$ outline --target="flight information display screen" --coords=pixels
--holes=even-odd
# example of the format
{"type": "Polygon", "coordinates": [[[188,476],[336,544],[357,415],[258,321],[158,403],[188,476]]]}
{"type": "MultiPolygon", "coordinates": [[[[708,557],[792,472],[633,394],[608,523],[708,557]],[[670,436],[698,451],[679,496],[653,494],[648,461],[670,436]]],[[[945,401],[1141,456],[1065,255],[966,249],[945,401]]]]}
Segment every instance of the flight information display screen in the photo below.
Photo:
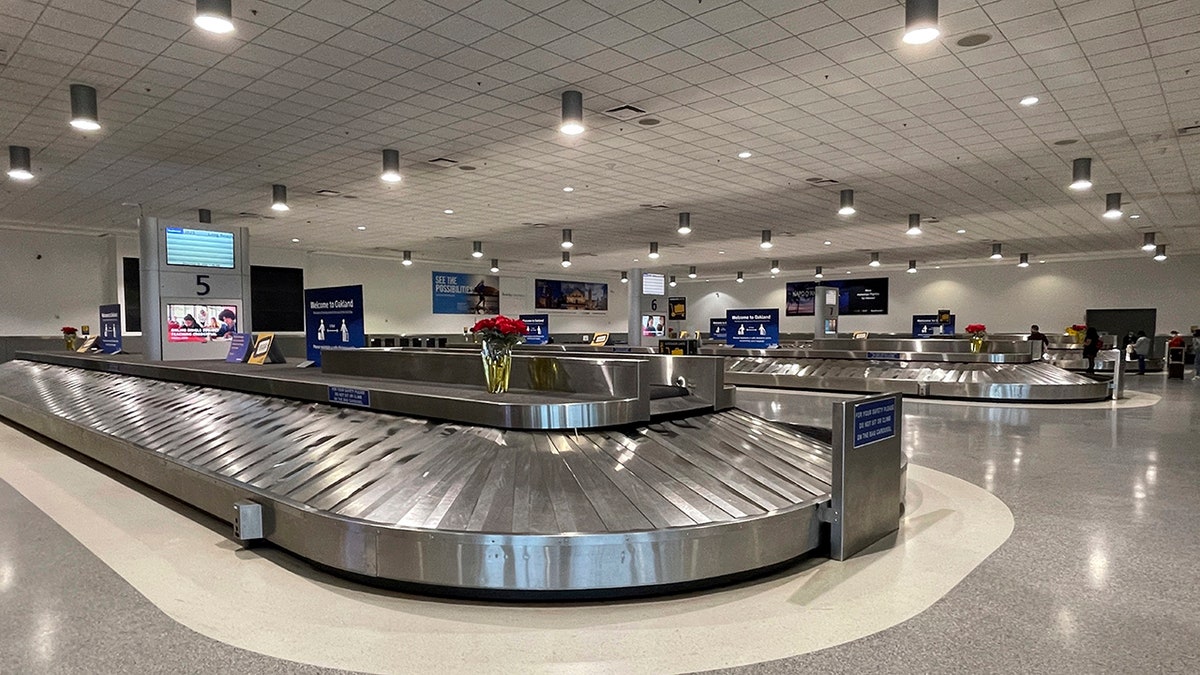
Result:
{"type": "Polygon", "coordinates": [[[643,277],[642,289],[643,295],[652,296],[663,296],[666,292],[665,275],[653,273],[643,273],[643,277]]]}
{"type": "Polygon", "coordinates": [[[166,260],[168,265],[179,266],[204,267],[234,269],[234,233],[170,227],[166,230],[166,260]]]}

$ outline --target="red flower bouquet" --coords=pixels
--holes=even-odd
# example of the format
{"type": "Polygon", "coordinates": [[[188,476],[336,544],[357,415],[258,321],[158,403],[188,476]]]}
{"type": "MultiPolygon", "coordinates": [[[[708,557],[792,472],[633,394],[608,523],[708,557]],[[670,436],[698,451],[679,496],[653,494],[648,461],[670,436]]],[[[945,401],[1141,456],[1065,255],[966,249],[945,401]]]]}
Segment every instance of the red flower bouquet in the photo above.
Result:
{"type": "Polygon", "coordinates": [[[477,341],[502,341],[512,345],[518,344],[523,336],[528,333],[528,328],[523,321],[499,315],[493,318],[484,319],[477,321],[470,331],[475,337],[477,341]]]}
{"type": "Polygon", "coordinates": [[[986,334],[986,326],[983,324],[968,324],[965,329],[966,332],[974,337],[984,337],[986,334]]]}
{"type": "Polygon", "coordinates": [[[65,326],[60,329],[65,338],[65,336],[74,335],[77,333],[77,328],[69,326],[65,326]]]}

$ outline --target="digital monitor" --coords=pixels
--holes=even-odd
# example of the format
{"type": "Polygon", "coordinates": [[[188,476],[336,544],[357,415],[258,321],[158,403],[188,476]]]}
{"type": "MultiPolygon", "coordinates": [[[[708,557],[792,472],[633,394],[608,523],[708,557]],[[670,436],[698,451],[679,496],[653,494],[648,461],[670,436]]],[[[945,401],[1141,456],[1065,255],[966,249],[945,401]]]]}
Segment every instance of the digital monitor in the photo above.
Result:
{"type": "Polygon", "coordinates": [[[653,273],[643,273],[642,282],[642,289],[643,295],[650,296],[662,296],[666,294],[665,275],[653,273]]]}
{"type": "Polygon", "coordinates": [[[226,232],[168,227],[166,231],[166,260],[168,265],[179,266],[204,267],[233,269],[235,265],[234,250],[234,233],[226,232]]]}
{"type": "Polygon", "coordinates": [[[666,315],[642,315],[643,336],[655,336],[660,337],[665,335],[666,315]]]}
{"type": "Polygon", "coordinates": [[[166,331],[167,341],[171,343],[203,342],[232,339],[232,334],[238,331],[238,321],[239,307],[234,305],[175,304],[167,304],[166,331]]]}

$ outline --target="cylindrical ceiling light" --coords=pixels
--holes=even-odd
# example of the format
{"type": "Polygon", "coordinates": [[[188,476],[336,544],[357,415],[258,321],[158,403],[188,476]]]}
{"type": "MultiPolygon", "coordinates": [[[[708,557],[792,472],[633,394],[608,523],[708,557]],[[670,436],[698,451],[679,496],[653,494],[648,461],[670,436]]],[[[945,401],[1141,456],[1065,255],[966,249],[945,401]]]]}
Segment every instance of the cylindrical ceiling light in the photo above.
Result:
{"type": "Polygon", "coordinates": [[[482,241],[473,241],[472,245],[473,245],[472,257],[477,258],[483,258],[482,241]]]}
{"type": "Polygon", "coordinates": [[[1021,253],[1019,257],[1019,262],[1017,266],[1021,268],[1029,267],[1028,257],[1029,259],[1029,253],[1021,253]]]}
{"type": "Polygon", "coordinates": [[[288,211],[289,207],[287,203],[287,189],[285,185],[275,184],[272,187],[272,200],[271,209],[277,211],[288,211]]]}
{"type": "Polygon", "coordinates": [[[737,283],[744,283],[744,276],[742,271],[738,271],[737,273],[737,277],[736,279],[737,283]]]}
{"type": "Polygon", "coordinates": [[[689,268],[688,277],[692,279],[697,278],[697,266],[690,266],[689,268]]]}
{"type": "Polygon", "coordinates": [[[917,260],[910,260],[906,272],[910,274],[914,274],[917,273],[917,260]]]}
{"type": "Polygon", "coordinates": [[[212,224],[212,215],[211,210],[202,208],[198,210],[198,222],[206,224],[212,224]]]}
{"type": "Polygon", "coordinates": [[[908,227],[905,234],[912,236],[919,235],[922,233],[920,222],[920,215],[917,213],[908,214],[908,227]]]}
{"type": "Polygon", "coordinates": [[[498,262],[498,259],[491,259],[491,263],[490,270],[493,273],[498,273],[500,270],[498,262]]]}
{"type": "Polygon", "coordinates": [[[690,212],[681,212],[678,216],[678,223],[677,232],[682,235],[686,235],[691,232],[690,219],[690,212]]]}
{"type": "Polygon", "coordinates": [[[1154,260],[1159,261],[1163,261],[1167,259],[1166,248],[1166,244],[1156,245],[1154,260]]]}
{"type": "Polygon", "coordinates": [[[623,271],[622,273],[621,271],[620,283],[626,284],[629,280],[628,277],[628,273],[623,271]]]}
{"type": "Polygon", "coordinates": [[[880,253],[876,252],[872,252],[870,262],[867,264],[871,267],[878,267],[881,265],[880,258],[880,253]]]}
{"type": "Polygon", "coordinates": [[[409,250],[404,250],[403,255],[402,264],[405,266],[410,266],[413,264],[412,257],[412,252],[409,250]]]}
{"type": "Polygon", "coordinates": [[[998,243],[994,243],[992,246],[990,258],[994,260],[998,260],[1003,258],[1002,251],[1002,244],[998,243]]]}
{"type": "Polygon", "coordinates": [[[572,265],[571,256],[570,251],[562,251],[562,259],[561,263],[562,267],[567,268],[572,265]]]}
{"type": "Polygon", "coordinates": [[[840,207],[837,214],[845,216],[856,214],[856,210],[854,206],[854,189],[843,189],[840,193],[840,207]]]}
{"type": "Polygon", "coordinates": [[[86,131],[95,131],[101,128],[98,118],[97,92],[93,87],[81,84],[70,84],[71,123],[72,127],[86,131]]]}
{"type": "Polygon", "coordinates": [[[771,263],[770,270],[771,274],[779,274],[780,270],[779,260],[772,260],[771,263]]]}
{"type": "Polygon", "coordinates": [[[1091,158],[1077,158],[1073,161],[1072,178],[1072,182],[1069,187],[1074,190],[1086,190],[1092,188],[1091,175],[1091,158]]]}
{"type": "Polygon", "coordinates": [[[562,236],[561,247],[564,249],[569,249],[573,247],[572,229],[567,228],[562,229],[562,236]]]}
{"type": "Polygon", "coordinates": [[[769,249],[773,247],[771,230],[767,229],[762,230],[760,248],[769,249]]]}
{"type": "Polygon", "coordinates": [[[670,275],[669,280],[669,284],[668,282],[669,287],[673,288],[677,286],[676,276],[674,275],[670,275]]]}
{"type": "Polygon", "coordinates": [[[583,120],[583,110],[582,93],[575,90],[567,90],[562,93],[561,120],[560,132],[569,135],[577,135],[585,131],[583,120]]]}
{"type": "Polygon", "coordinates": [[[400,173],[400,158],[398,150],[392,149],[384,149],[382,152],[382,163],[383,167],[381,175],[381,179],[386,182],[399,182],[403,179],[400,173]]]}
{"type": "Polygon", "coordinates": [[[1156,242],[1156,232],[1145,232],[1143,238],[1143,242],[1141,249],[1148,252],[1155,250],[1156,242]]]}
{"type": "Polygon", "coordinates": [[[904,42],[908,44],[925,44],[937,38],[941,34],[938,26],[939,14],[938,0],[907,0],[906,2],[904,42]]]}
{"type": "Polygon", "coordinates": [[[29,147],[10,145],[9,152],[10,166],[8,172],[9,177],[16,180],[29,180],[33,178],[31,167],[31,155],[29,147]]]}
{"type": "Polygon", "coordinates": [[[819,279],[823,278],[823,266],[816,266],[815,269],[814,278],[819,279]]]}
{"type": "Polygon", "coordinates": [[[1122,193],[1116,192],[1106,194],[1106,211],[1102,216],[1108,219],[1117,219],[1121,217],[1123,213],[1121,209],[1122,193]]]}
{"type": "Polygon", "coordinates": [[[232,32],[234,28],[232,20],[232,0],[196,0],[196,9],[194,24],[200,28],[213,33],[224,34],[232,32]]]}
{"type": "Polygon", "coordinates": [[[658,259],[660,256],[658,248],[658,242],[651,242],[649,246],[649,250],[648,257],[651,259],[658,259]]]}

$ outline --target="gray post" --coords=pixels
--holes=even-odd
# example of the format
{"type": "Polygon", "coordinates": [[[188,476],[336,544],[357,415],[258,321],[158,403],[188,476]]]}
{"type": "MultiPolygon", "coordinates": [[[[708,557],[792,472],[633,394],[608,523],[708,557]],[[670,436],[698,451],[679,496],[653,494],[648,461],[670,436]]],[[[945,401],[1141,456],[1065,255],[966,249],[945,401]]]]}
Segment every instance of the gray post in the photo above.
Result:
{"type": "Polygon", "coordinates": [[[628,315],[627,319],[628,331],[628,345],[633,346],[642,346],[642,338],[641,309],[642,285],[642,268],[634,268],[627,272],[629,278],[627,283],[628,299],[628,315]]]}
{"type": "Polygon", "coordinates": [[[164,325],[162,319],[160,279],[160,253],[159,228],[157,219],[140,217],[138,221],[139,233],[139,262],[141,317],[144,359],[148,361],[163,361],[162,344],[164,325]]]}

